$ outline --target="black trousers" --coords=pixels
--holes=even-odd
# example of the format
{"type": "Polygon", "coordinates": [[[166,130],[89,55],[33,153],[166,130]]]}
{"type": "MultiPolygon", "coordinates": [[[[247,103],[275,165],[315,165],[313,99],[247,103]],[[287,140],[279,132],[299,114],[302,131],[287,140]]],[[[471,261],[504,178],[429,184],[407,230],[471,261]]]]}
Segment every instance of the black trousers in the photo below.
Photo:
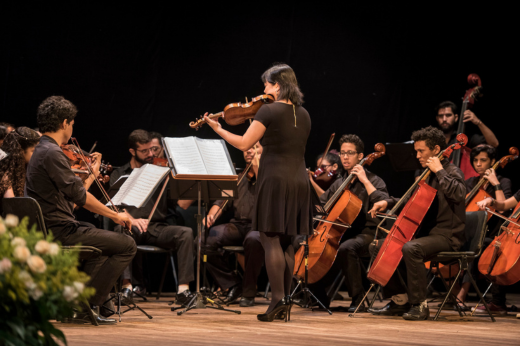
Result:
{"type": "Polygon", "coordinates": [[[84,246],[92,246],[98,248],[102,251],[102,255],[98,258],[86,260],[83,270],[92,278],[87,285],[96,289],[95,295],[90,298],[90,303],[99,306],[103,304],[111,290],[114,284],[126,267],[130,264],[136,253],[136,245],[134,240],[129,236],[119,233],[98,229],[91,224],[83,223],[75,232],[69,233],[53,229],[54,238],[59,241],[64,245],[75,245],[79,243],[84,246]]]}
{"type": "Polygon", "coordinates": [[[353,298],[353,302],[363,294],[362,276],[363,276],[361,264],[361,257],[369,257],[369,246],[374,239],[374,235],[368,234],[359,234],[352,238],[351,238],[340,244],[336,260],[346,278],[346,282],[349,294],[353,298]]]}
{"type": "Polygon", "coordinates": [[[243,286],[243,296],[249,298],[255,298],[257,290],[256,286],[259,275],[265,260],[265,254],[260,239],[259,232],[251,231],[251,223],[235,222],[230,223],[218,225],[210,229],[203,249],[208,256],[206,266],[207,270],[212,276],[220,287],[225,290],[242,282],[243,286]],[[244,246],[245,266],[243,282],[239,276],[233,271],[229,264],[229,253],[221,248],[227,246],[244,246]]]}
{"type": "MultiPolygon", "coordinates": [[[[193,233],[191,228],[182,226],[175,226],[159,223],[150,223],[148,227],[153,229],[153,233],[149,232],[145,232],[141,233],[136,227],[132,227],[132,232],[136,245],[150,245],[173,250],[177,253],[178,279],[180,284],[187,284],[194,280],[194,264],[193,233]]],[[[140,261],[134,264],[132,271],[130,265],[125,271],[123,275],[123,279],[132,279],[132,275],[138,283],[143,283],[142,258],[138,257],[133,262],[140,261]]],[[[116,231],[120,230],[117,226],[116,231]]]]}
{"type": "MultiPolygon", "coordinates": [[[[402,285],[397,273],[393,275],[387,284],[383,289],[383,294],[386,299],[397,294],[408,293],[408,299],[410,304],[419,304],[426,300],[427,294],[427,271],[424,262],[439,252],[452,250],[448,240],[444,237],[439,235],[429,235],[427,236],[412,240],[405,244],[402,249],[403,258],[398,268],[404,280],[407,284],[407,288],[402,285]]],[[[374,249],[378,252],[384,240],[380,240],[374,249]]]]}

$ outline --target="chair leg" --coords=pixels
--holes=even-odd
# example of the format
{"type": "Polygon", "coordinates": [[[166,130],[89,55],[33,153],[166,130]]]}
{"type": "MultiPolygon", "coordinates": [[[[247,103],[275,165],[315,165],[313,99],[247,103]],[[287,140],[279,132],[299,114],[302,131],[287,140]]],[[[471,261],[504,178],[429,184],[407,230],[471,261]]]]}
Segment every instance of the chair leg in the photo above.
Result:
{"type": "Polygon", "coordinates": [[[338,282],[343,276],[342,272],[339,272],[334,280],[334,281],[330,287],[329,288],[327,292],[327,295],[330,299],[332,291],[336,286],[336,285],[338,282]]]}
{"type": "Polygon", "coordinates": [[[345,276],[343,275],[339,283],[336,287],[333,293],[332,297],[330,297],[330,303],[332,303],[339,290],[343,284],[345,280],[345,276]]]}
{"type": "Polygon", "coordinates": [[[380,301],[382,302],[383,301],[382,296],[380,290],[381,292],[381,285],[378,285],[373,297],[368,307],[369,309],[372,308],[373,305],[379,294],[380,297],[380,301]]]}
{"type": "Polygon", "coordinates": [[[173,252],[170,252],[169,255],[172,267],[172,269],[174,281],[175,292],[179,291],[178,290],[178,286],[179,284],[176,271],[173,252]]]}
{"type": "MultiPolygon", "coordinates": [[[[486,290],[483,294],[481,299],[479,301],[475,307],[475,309],[480,305],[483,299],[485,299],[486,296],[491,287],[492,287],[493,283],[490,283],[486,290]]],[[[475,310],[473,310],[471,316],[473,316],[475,310]]]]}
{"type": "Polygon", "coordinates": [[[449,288],[445,280],[440,271],[441,270],[437,270],[444,285],[447,291],[446,297],[444,299],[434,318],[434,322],[438,319],[439,315],[448,299],[452,298],[450,299],[453,301],[454,307],[458,312],[460,317],[464,317],[461,311],[458,307],[458,303],[457,303],[456,299],[453,298],[451,293],[455,285],[458,280],[460,275],[463,270],[462,268],[463,268],[461,261],[459,259],[459,270],[453,282],[449,288]]]}
{"type": "Polygon", "coordinates": [[[492,321],[492,322],[496,322],[495,318],[494,317],[491,313],[489,309],[488,305],[475,282],[471,275],[468,275],[473,286],[479,297],[479,298],[483,303],[486,309],[486,310],[490,317],[492,321]]]}
{"type": "Polygon", "coordinates": [[[160,283],[158,291],[156,298],[157,301],[159,299],[162,292],[163,287],[166,274],[166,273],[168,266],[168,261],[169,259],[167,254],[163,272],[160,283]]]}

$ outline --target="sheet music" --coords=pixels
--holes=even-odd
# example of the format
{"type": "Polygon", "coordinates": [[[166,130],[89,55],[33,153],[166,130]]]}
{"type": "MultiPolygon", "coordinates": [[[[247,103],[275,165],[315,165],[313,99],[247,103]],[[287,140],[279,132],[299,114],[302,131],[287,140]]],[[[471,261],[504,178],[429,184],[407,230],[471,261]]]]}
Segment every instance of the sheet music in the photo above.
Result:
{"type": "Polygon", "coordinates": [[[115,205],[122,205],[133,206],[139,208],[143,206],[146,202],[162,179],[170,172],[170,167],[162,167],[155,165],[147,164],[139,168],[134,169],[128,178],[117,193],[112,200],[115,205]]]}
{"type": "Polygon", "coordinates": [[[164,138],[164,142],[167,148],[167,150],[173,162],[175,169],[178,174],[208,174],[194,137],[187,137],[183,138],[164,138]]]}
{"type": "Polygon", "coordinates": [[[235,173],[231,167],[231,163],[228,156],[224,141],[222,140],[212,140],[196,138],[196,142],[198,147],[207,171],[211,175],[234,175],[235,173]]]}

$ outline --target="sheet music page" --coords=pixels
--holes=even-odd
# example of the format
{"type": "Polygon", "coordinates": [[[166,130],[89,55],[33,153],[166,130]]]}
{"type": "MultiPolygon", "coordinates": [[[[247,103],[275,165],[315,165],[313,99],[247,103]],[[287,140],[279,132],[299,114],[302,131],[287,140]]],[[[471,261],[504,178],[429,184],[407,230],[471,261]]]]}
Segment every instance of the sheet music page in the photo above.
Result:
{"type": "Polygon", "coordinates": [[[216,140],[204,139],[196,138],[197,145],[201,154],[208,174],[213,175],[235,175],[234,169],[232,167],[228,154],[227,149],[223,140],[216,140]]]}
{"type": "Polygon", "coordinates": [[[156,187],[164,177],[170,171],[169,167],[162,167],[155,165],[147,164],[139,168],[133,170],[130,176],[113,199],[114,204],[119,205],[124,205],[133,206],[139,208],[143,206],[156,187]],[[122,196],[119,197],[120,192],[122,196]]]}
{"type": "Polygon", "coordinates": [[[172,160],[177,174],[208,174],[207,170],[195,141],[195,137],[185,137],[183,138],[164,138],[164,142],[167,147],[167,150],[172,160]]]}

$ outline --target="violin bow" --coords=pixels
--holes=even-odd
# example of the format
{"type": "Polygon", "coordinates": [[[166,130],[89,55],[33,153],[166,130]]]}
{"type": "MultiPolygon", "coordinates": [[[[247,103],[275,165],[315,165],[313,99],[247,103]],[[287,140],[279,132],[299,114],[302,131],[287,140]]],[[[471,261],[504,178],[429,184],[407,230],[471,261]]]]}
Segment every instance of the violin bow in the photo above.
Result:
{"type": "Polygon", "coordinates": [[[321,163],[329,151],[330,148],[335,136],[335,133],[333,133],[330,137],[329,141],[325,150],[325,151],[321,157],[318,163],[318,167],[322,166],[321,165],[321,163]]]}

